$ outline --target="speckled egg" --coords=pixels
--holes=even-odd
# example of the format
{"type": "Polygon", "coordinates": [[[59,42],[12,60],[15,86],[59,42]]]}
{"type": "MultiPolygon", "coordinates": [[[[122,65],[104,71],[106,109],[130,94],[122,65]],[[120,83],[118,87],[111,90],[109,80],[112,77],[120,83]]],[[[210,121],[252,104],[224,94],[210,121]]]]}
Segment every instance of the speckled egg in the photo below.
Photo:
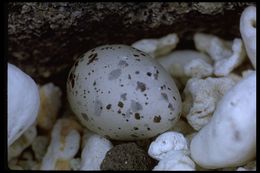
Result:
{"type": "Polygon", "coordinates": [[[69,74],[67,82],[67,92],[68,100],[73,111],[79,119],[81,123],[91,130],[99,134],[107,137],[111,139],[122,140],[133,140],[149,138],[166,131],[172,127],[179,120],[181,109],[181,98],[178,90],[172,78],[158,62],[147,54],[129,46],[123,45],[105,45],[93,49],[87,52],[77,59],[69,74]]]}

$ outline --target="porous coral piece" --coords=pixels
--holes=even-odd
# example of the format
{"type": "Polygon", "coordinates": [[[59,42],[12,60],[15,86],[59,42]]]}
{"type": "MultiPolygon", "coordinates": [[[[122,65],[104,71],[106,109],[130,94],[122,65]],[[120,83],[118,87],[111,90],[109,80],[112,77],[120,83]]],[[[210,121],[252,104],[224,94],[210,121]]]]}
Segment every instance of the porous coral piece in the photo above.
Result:
{"type": "Polygon", "coordinates": [[[162,159],[166,156],[169,151],[176,150],[188,150],[187,143],[187,142],[184,136],[180,133],[172,131],[168,131],[158,136],[155,141],[153,141],[150,145],[148,150],[148,154],[153,158],[157,160],[161,160],[162,159]]]}
{"type": "Polygon", "coordinates": [[[243,43],[241,39],[234,39],[232,47],[232,55],[227,58],[224,58],[219,60],[215,62],[214,67],[214,74],[217,76],[225,76],[229,74],[233,69],[237,67],[241,64],[242,64],[246,56],[245,49],[243,43]]]}
{"type": "Polygon", "coordinates": [[[153,169],[153,171],[194,171],[196,166],[189,156],[188,152],[185,150],[172,150],[167,153],[164,158],[159,161],[158,165],[156,165],[153,169]]]}
{"type": "Polygon", "coordinates": [[[33,152],[30,150],[26,150],[26,151],[22,153],[22,154],[19,158],[18,163],[17,161],[17,165],[21,166],[24,170],[31,170],[39,165],[39,164],[35,159],[34,161],[33,152]]]}
{"type": "Polygon", "coordinates": [[[70,165],[71,169],[75,171],[76,170],[80,170],[81,158],[74,158],[70,160],[70,165]]]}
{"type": "Polygon", "coordinates": [[[23,135],[18,138],[8,149],[8,160],[12,160],[11,159],[19,156],[25,149],[31,145],[35,138],[37,134],[37,130],[35,126],[35,124],[34,124],[25,131],[23,135]]]}
{"type": "Polygon", "coordinates": [[[242,40],[238,38],[233,39],[233,43],[230,41],[223,40],[213,35],[201,33],[197,33],[195,34],[194,35],[194,41],[196,49],[202,52],[205,52],[210,55],[210,56],[214,61],[214,74],[217,76],[227,76],[231,71],[237,67],[242,64],[245,59],[246,55],[244,46],[242,40]]]}
{"type": "Polygon", "coordinates": [[[211,118],[216,106],[216,105],[221,98],[231,87],[235,85],[235,83],[232,79],[228,77],[216,78],[209,77],[205,79],[192,78],[188,81],[184,90],[183,95],[184,100],[183,103],[183,109],[182,115],[186,117],[188,121],[188,122],[195,130],[199,130],[208,123],[211,118]]]}
{"type": "Polygon", "coordinates": [[[256,69],[256,7],[254,6],[248,6],[243,12],[240,19],[240,31],[243,41],[244,42],[247,54],[251,62],[255,69],[256,69]]]}
{"type": "Polygon", "coordinates": [[[199,131],[197,135],[192,138],[190,147],[192,159],[202,167],[211,169],[238,166],[242,165],[255,158],[256,154],[256,72],[254,72],[242,79],[223,96],[219,102],[211,120],[208,124],[199,131]]]}
{"type": "Polygon", "coordinates": [[[157,39],[144,39],[137,41],[131,45],[131,46],[144,52],[149,54],[152,57],[156,58],[167,54],[173,50],[177,45],[179,41],[177,34],[173,33],[157,39]]]}
{"type": "Polygon", "coordinates": [[[42,161],[41,170],[71,170],[70,161],[75,155],[78,151],[80,146],[80,133],[82,130],[82,128],[75,120],[62,118],[64,119],[59,119],[55,124],[52,130],[51,137],[51,141],[48,147],[47,153],[45,155],[42,161]]]}
{"type": "Polygon", "coordinates": [[[53,126],[55,122],[58,115],[59,110],[61,106],[61,95],[62,93],[59,87],[55,86],[53,83],[49,83],[40,87],[40,108],[37,119],[37,125],[42,129],[46,130],[50,130],[53,126]]]}
{"type": "Polygon", "coordinates": [[[45,154],[47,150],[49,142],[49,140],[47,136],[37,136],[32,143],[32,149],[34,153],[35,159],[39,161],[41,161],[45,154]]]}
{"type": "Polygon", "coordinates": [[[80,170],[100,170],[100,166],[102,162],[105,157],[106,153],[113,147],[112,143],[107,139],[104,137],[93,132],[86,130],[85,131],[83,138],[83,150],[81,154],[81,163],[80,170]]]}
{"type": "Polygon", "coordinates": [[[202,53],[192,50],[178,50],[169,54],[158,59],[159,63],[174,77],[182,78],[187,77],[197,77],[201,78],[202,77],[206,77],[211,75],[213,71],[213,67],[211,66],[212,60],[206,55],[202,53]]]}
{"type": "Polygon", "coordinates": [[[202,78],[202,77],[206,77],[211,75],[213,71],[212,65],[211,65],[208,63],[201,59],[196,59],[192,60],[184,66],[184,72],[186,76],[202,78]]]}

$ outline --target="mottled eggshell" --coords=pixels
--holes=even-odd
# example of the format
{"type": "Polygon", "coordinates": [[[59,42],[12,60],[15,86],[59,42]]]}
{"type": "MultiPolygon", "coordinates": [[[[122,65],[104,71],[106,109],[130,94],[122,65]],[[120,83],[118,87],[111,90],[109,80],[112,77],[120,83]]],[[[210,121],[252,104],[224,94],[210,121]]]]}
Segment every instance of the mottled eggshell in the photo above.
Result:
{"type": "Polygon", "coordinates": [[[123,45],[105,45],[93,49],[87,52],[76,61],[70,72],[67,83],[67,93],[69,102],[73,111],[87,128],[99,134],[112,139],[121,140],[132,140],[148,138],[152,137],[173,127],[176,122],[179,118],[181,110],[181,98],[178,90],[172,78],[156,60],[151,58],[149,55],[129,46],[123,45]]]}

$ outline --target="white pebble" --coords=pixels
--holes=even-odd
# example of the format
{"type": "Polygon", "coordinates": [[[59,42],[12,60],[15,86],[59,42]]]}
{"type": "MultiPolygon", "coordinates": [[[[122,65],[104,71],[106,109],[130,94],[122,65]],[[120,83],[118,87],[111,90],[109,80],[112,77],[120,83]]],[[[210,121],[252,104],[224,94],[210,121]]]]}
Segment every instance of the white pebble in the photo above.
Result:
{"type": "Polygon", "coordinates": [[[240,31],[243,41],[244,42],[247,54],[251,62],[255,69],[256,69],[256,7],[252,6],[248,6],[243,12],[240,19],[240,31]]]}
{"type": "Polygon", "coordinates": [[[83,139],[83,143],[84,147],[81,156],[81,160],[82,158],[80,170],[100,170],[100,166],[102,162],[105,157],[106,153],[113,147],[112,143],[107,139],[93,132],[89,131],[86,130],[83,139]]]}
{"type": "Polygon", "coordinates": [[[225,94],[219,102],[211,120],[207,125],[200,130],[196,136],[192,139],[190,148],[192,159],[202,167],[211,169],[227,167],[238,166],[242,165],[256,156],[256,74],[255,71],[241,80],[225,94]]]}
{"type": "Polygon", "coordinates": [[[161,160],[162,159],[166,156],[169,151],[176,150],[188,150],[187,143],[187,142],[183,135],[180,133],[172,131],[168,131],[158,136],[155,141],[153,141],[150,145],[148,150],[148,154],[153,158],[157,160],[161,160]]]}
{"type": "Polygon", "coordinates": [[[23,72],[18,68],[12,64],[8,63],[8,95],[7,93],[8,99],[8,147],[18,138],[35,122],[37,115],[40,103],[38,87],[32,78],[23,72]]]}

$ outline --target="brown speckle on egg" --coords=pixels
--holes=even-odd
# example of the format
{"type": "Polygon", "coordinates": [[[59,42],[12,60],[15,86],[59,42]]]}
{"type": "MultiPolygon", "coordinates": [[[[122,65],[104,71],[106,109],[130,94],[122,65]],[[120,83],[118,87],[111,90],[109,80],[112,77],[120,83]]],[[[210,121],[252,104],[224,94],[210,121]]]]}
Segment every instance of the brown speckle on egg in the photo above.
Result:
{"type": "Polygon", "coordinates": [[[91,54],[88,58],[89,60],[87,64],[87,65],[91,64],[93,62],[98,60],[97,55],[97,53],[93,53],[95,54],[91,54]]]}
{"type": "Polygon", "coordinates": [[[169,102],[168,107],[171,111],[174,111],[174,108],[172,104],[170,103],[169,102]]]}
{"type": "Polygon", "coordinates": [[[139,120],[140,118],[140,114],[139,113],[135,113],[135,119],[139,120]]]}
{"type": "Polygon", "coordinates": [[[87,121],[89,120],[88,116],[86,115],[88,114],[82,113],[81,112],[82,117],[87,121]]]}
{"type": "Polygon", "coordinates": [[[143,109],[142,105],[140,103],[133,100],[131,100],[131,108],[133,112],[137,112],[143,109]]]}
{"type": "Polygon", "coordinates": [[[74,88],[75,80],[74,82],[75,75],[71,72],[69,75],[69,80],[71,84],[71,87],[74,88]]]}
{"type": "Polygon", "coordinates": [[[161,116],[159,114],[158,116],[154,116],[153,122],[158,123],[161,121],[161,116]]]}
{"type": "Polygon", "coordinates": [[[138,81],[137,84],[137,85],[136,89],[142,91],[140,92],[144,92],[146,89],[146,85],[143,83],[138,81]]]}
{"type": "Polygon", "coordinates": [[[100,116],[101,114],[102,108],[101,110],[102,104],[103,103],[99,100],[95,100],[95,114],[96,116],[100,116]]]}
{"type": "Polygon", "coordinates": [[[106,109],[110,110],[109,109],[111,108],[111,104],[108,104],[106,107],[106,109]]]}
{"type": "Polygon", "coordinates": [[[125,94],[121,94],[120,97],[124,102],[127,98],[126,99],[127,93],[123,93],[125,94]]]}
{"type": "Polygon", "coordinates": [[[147,72],[147,74],[150,78],[152,74],[151,72],[147,72]]]}
{"type": "Polygon", "coordinates": [[[116,69],[112,71],[111,71],[108,76],[108,79],[111,80],[117,79],[117,78],[121,75],[122,71],[121,69],[116,69]]]}
{"type": "Polygon", "coordinates": [[[118,65],[121,67],[127,67],[128,65],[129,64],[125,61],[121,60],[122,61],[119,61],[118,65]]]}
{"type": "Polygon", "coordinates": [[[122,108],[123,108],[124,105],[123,102],[119,101],[118,104],[119,107],[122,108]]]}
{"type": "Polygon", "coordinates": [[[164,100],[166,100],[168,103],[168,97],[166,93],[161,93],[162,96],[164,100]]]}

